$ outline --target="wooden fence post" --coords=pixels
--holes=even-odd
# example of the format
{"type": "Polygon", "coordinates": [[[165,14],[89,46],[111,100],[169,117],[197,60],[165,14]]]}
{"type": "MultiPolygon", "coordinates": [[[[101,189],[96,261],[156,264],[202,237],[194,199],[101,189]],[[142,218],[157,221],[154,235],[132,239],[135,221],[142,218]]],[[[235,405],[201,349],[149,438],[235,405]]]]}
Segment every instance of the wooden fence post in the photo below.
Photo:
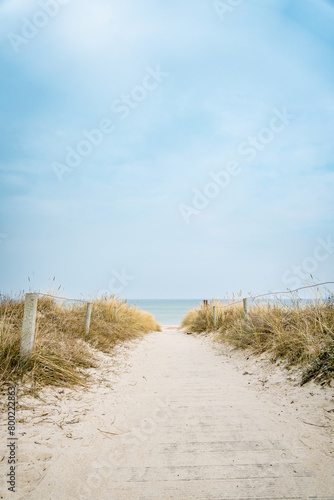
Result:
{"type": "Polygon", "coordinates": [[[37,310],[38,294],[32,293],[26,293],[25,297],[24,314],[22,328],[21,341],[20,352],[20,356],[22,360],[31,357],[33,351],[36,322],[37,310]]]}
{"type": "Polygon", "coordinates": [[[217,323],[217,317],[216,306],[213,306],[213,321],[214,329],[216,329],[217,323]]]}
{"type": "Polygon", "coordinates": [[[243,301],[244,314],[245,324],[247,327],[249,320],[249,308],[248,299],[246,298],[244,298],[243,301]]]}
{"type": "Polygon", "coordinates": [[[91,318],[92,307],[92,303],[88,302],[87,305],[86,312],[85,329],[85,335],[87,339],[89,335],[90,322],[91,318]]]}

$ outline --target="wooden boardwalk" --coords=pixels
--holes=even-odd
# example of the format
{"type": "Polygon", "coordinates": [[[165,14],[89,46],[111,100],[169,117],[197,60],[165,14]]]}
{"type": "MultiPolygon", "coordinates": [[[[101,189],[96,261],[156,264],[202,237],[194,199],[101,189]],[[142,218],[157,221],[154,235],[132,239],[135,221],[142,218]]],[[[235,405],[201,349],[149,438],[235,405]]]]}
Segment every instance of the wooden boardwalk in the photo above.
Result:
{"type": "MultiPolygon", "coordinates": [[[[175,330],[149,335],[130,353],[127,372],[121,377],[114,392],[107,393],[91,418],[98,428],[89,444],[70,451],[64,460],[68,460],[68,472],[58,484],[59,497],[66,499],[131,500],[279,500],[283,499],[334,500],[333,462],[327,457],[322,457],[303,443],[301,437],[305,429],[296,420],[287,425],[275,416],[265,403],[247,383],[247,378],[232,366],[228,357],[218,356],[209,343],[196,336],[186,335],[175,330]]],[[[29,498],[57,498],[51,493],[58,483],[52,480],[52,467],[49,474],[29,498]]]]}

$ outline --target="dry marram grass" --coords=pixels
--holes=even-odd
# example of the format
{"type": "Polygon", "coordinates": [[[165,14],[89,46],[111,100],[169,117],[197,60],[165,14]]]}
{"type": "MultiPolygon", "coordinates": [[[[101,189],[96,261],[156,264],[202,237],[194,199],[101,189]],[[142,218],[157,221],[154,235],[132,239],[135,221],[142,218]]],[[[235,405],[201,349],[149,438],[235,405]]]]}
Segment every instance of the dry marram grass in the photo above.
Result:
{"type": "Polygon", "coordinates": [[[216,305],[217,315],[217,322],[216,329],[221,340],[240,348],[250,348],[257,354],[268,353],[273,361],[283,359],[287,364],[300,366],[304,368],[302,384],[313,378],[321,381],[330,380],[334,375],[334,307],[333,302],[314,301],[313,303],[296,308],[279,302],[257,305],[251,308],[247,325],[245,323],[242,303],[227,307],[221,302],[212,302],[209,307],[202,306],[189,312],[183,321],[182,326],[194,332],[214,331],[213,312],[213,305],[216,305]]]}
{"type": "Polygon", "coordinates": [[[67,307],[62,303],[57,303],[53,298],[45,297],[38,298],[38,306],[34,350],[32,357],[24,365],[20,359],[20,347],[22,323],[24,308],[24,299],[3,297],[0,304],[0,385],[16,381],[24,376],[35,389],[47,385],[69,386],[86,384],[87,376],[84,369],[97,366],[93,348],[108,352],[117,344],[143,335],[151,331],[160,330],[152,315],[141,311],[113,297],[106,297],[93,303],[89,338],[85,340],[85,333],[84,329],[86,309],[84,304],[67,307]]]}

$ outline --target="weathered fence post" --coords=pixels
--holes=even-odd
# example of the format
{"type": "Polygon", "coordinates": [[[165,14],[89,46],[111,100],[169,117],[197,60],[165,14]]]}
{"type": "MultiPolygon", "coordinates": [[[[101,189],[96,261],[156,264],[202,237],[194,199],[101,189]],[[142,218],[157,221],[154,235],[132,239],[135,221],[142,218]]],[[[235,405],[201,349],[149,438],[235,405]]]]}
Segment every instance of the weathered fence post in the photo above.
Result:
{"type": "Polygon", "coordinates": [[[88,302],[87,305],[86,312],[85,329],[85,333],[86,339],[89,335],[89,332],[91,316],[92,308],[92,303],[88,302]]]}
{"type": "Polygon", "coordinates": [[[217,317],[216,306],[213,306],[213,323],[214,329],[216,329],[217,323],[217,317]]]}
{"type": "Polygon", "coordinates": [[[33,351],[36,322],[37,310],[38,294],[32,293],[26,293],[25,297],[24,314],[23,319],[21,339],[20,354],[21,359],[26,359],[31,357],[33,351]]]}
{"type": "Polygon", "coordinates": [[[249,308],[248,299],[246,298],[244,298],[243,301],[244,314],[245,324],[247,327],[249,320],[249,308]]]}

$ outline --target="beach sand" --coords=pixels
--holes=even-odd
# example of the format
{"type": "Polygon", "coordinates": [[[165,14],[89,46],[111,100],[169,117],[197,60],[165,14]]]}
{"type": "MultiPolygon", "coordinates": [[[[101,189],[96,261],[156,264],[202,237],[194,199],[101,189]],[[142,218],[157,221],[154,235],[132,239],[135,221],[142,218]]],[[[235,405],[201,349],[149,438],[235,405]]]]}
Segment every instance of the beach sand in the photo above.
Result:
{"type": "Polygon", "coordinates": [[[18,462],[16,469],[16,494],[7,491],[6,414],[1,414],[0,483],[0,498],[31,499],[158,500],[217,499],[290,499],[294,498],[334,500],[334,390],[330,387],[321,387],[311,382],[301,388],[299,371],[286,369],[243,351],[237,351],[214,341],[214,336],[187,335],[173,327],[165,327],[161,333],[154,333],[118,348],[113,356],[100,354],[101,368],[88,371],[93,379],[87,389],[48,388],[41,391],[39,399],[19,395],[17,412],[18,462]]]}

